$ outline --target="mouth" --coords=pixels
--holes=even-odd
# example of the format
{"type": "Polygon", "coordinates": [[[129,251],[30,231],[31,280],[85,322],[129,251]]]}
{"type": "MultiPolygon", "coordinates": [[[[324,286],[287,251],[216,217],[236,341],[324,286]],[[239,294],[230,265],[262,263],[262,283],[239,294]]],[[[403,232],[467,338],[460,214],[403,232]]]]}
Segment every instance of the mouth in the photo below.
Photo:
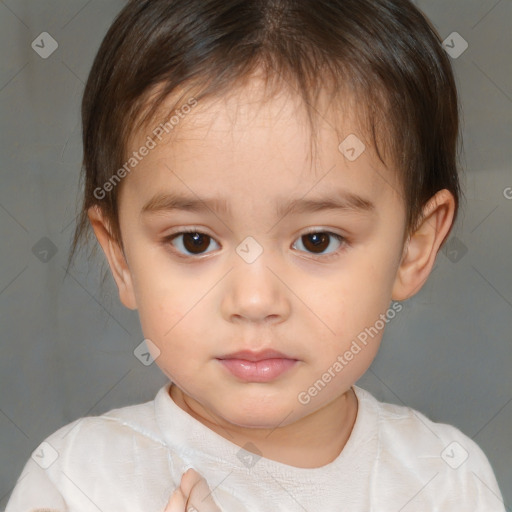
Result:
{"type": "Polygon", "coordinates": [[[238,359],[247,361],[256,362],[271,359],[286,359],[295,360],[294,358],[280,352],[270,349],[258,351],[243,350],[226,355],[216,358],[220,360],[233,359],[238,359]]]}
{"type": "Polygon", "coordinates": [[[244,350],[216,358],[230,374],[241,380],[249,382],[269,382],[279,377],[295,366],[298,360],[274,350],[267,350],[256,352],[244,350]]]}

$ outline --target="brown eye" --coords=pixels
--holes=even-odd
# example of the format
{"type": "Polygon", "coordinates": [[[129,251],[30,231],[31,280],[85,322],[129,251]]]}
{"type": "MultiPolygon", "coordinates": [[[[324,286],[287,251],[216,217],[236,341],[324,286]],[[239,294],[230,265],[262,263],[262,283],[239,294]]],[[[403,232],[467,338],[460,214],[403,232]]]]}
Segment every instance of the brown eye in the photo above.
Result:
{"type": "Polygon", "coordinates": [[[167,238],[174,247],[183,255],[199,255],[204,253],[210,246],[213,239],[208,235],[196,231],[192,232],[183,232],[177,233],[167,238]]]}
{"type": "Polygon", "coordinates": [[[209,244],[210,246],[209,236],[198,233],[187,233],[183,235],[183,245],[186,250],[192,253],[201,253],[208,248],[209,244]]]}
{"type": "Polygon", "coordinates": [[[303,243],[307,250],[314,252],[318,252],[320,253],[324,251],[328,246],[330,241],[328,235],[324,233],[314,233],[302,236],[303,243]]]}
{"type": "Polygon", "coordinates": [[[334,245],[334,249],[325,254],[329,254],[338,250],[345,240],[342,236],[334,233],[326,232],[312,232],[301,236],[299,239],[305,250],[314,254],[321,255],[331,246],[332,239],[333,237],[336,241],[334,245]],[[336,242],[338,245],[336,248],[336,242]]]}

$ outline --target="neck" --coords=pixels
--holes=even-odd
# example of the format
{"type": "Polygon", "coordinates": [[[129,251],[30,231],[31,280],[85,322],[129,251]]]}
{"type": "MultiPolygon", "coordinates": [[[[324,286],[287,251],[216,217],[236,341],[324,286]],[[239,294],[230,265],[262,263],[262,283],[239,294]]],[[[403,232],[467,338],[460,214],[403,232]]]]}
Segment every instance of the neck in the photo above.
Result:
{"type": "Polygon", "coordinates": [[[174,402],[182,409],[206,426],[229,441],[248,450],[246,445],[249,441],[255,445],[263,457],[285,464],[302,468],[311,468],[320,467],[330,463],[340,454],[349,438],[356,418],[358,405],[356,396],[352,388],[342,395],[320,409],[289,425],[270,429],[246,428],[223,421],[212,421],[212,414],[205,410],[203,406],[193,399],[184,394],[178,387],[172,384],[169,393],[174,402]]]}

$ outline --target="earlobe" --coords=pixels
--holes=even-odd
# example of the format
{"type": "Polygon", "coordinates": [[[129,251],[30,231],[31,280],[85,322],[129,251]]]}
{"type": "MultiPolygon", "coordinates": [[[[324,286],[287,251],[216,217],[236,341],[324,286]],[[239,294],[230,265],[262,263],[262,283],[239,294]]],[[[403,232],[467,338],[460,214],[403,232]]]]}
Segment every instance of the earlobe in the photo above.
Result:
{"type": "Polygon", "coordinates": [[[127,263],[125,255],[119,245],[112,236],[108,221],[104,218],[98,206],[92,206],[87,213],[97,239],[107,259],[111,271],[119,291],[120,300],[126,307],[133,310],[137,308],[131,273],[127,263]]]}
{"type": "Polygon", "coordinates": [[[405,243],[401,261],[396,276],[392,294],[392,300],[405,300],[418,292],[426,281],[433,267],[439,249],[451,229],[455,212],[455,199],[448,190],[444,189],[435,194],[424,207],[422,218],[418,226],[405,243]]]}

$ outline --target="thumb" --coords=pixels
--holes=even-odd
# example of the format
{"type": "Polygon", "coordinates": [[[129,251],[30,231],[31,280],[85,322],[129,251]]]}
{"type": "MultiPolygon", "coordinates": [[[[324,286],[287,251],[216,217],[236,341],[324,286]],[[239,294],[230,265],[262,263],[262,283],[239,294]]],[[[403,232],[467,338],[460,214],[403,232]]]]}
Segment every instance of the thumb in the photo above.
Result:
{"type": "Polygon", "coordinates": [[[185,498],[186,496],[186,512],[221,512],[220,508],[216,504],[206,481],[202,476],[193,469],[190,469],[183,475],[180,487],[185,498]]]}
{"type": "Polygon", "coordinates": [[[178,488],[173,492],[167,505],[164,512],[186,512],[185,508],[186,506],[186,500],[180,488],[178,488]]]}

